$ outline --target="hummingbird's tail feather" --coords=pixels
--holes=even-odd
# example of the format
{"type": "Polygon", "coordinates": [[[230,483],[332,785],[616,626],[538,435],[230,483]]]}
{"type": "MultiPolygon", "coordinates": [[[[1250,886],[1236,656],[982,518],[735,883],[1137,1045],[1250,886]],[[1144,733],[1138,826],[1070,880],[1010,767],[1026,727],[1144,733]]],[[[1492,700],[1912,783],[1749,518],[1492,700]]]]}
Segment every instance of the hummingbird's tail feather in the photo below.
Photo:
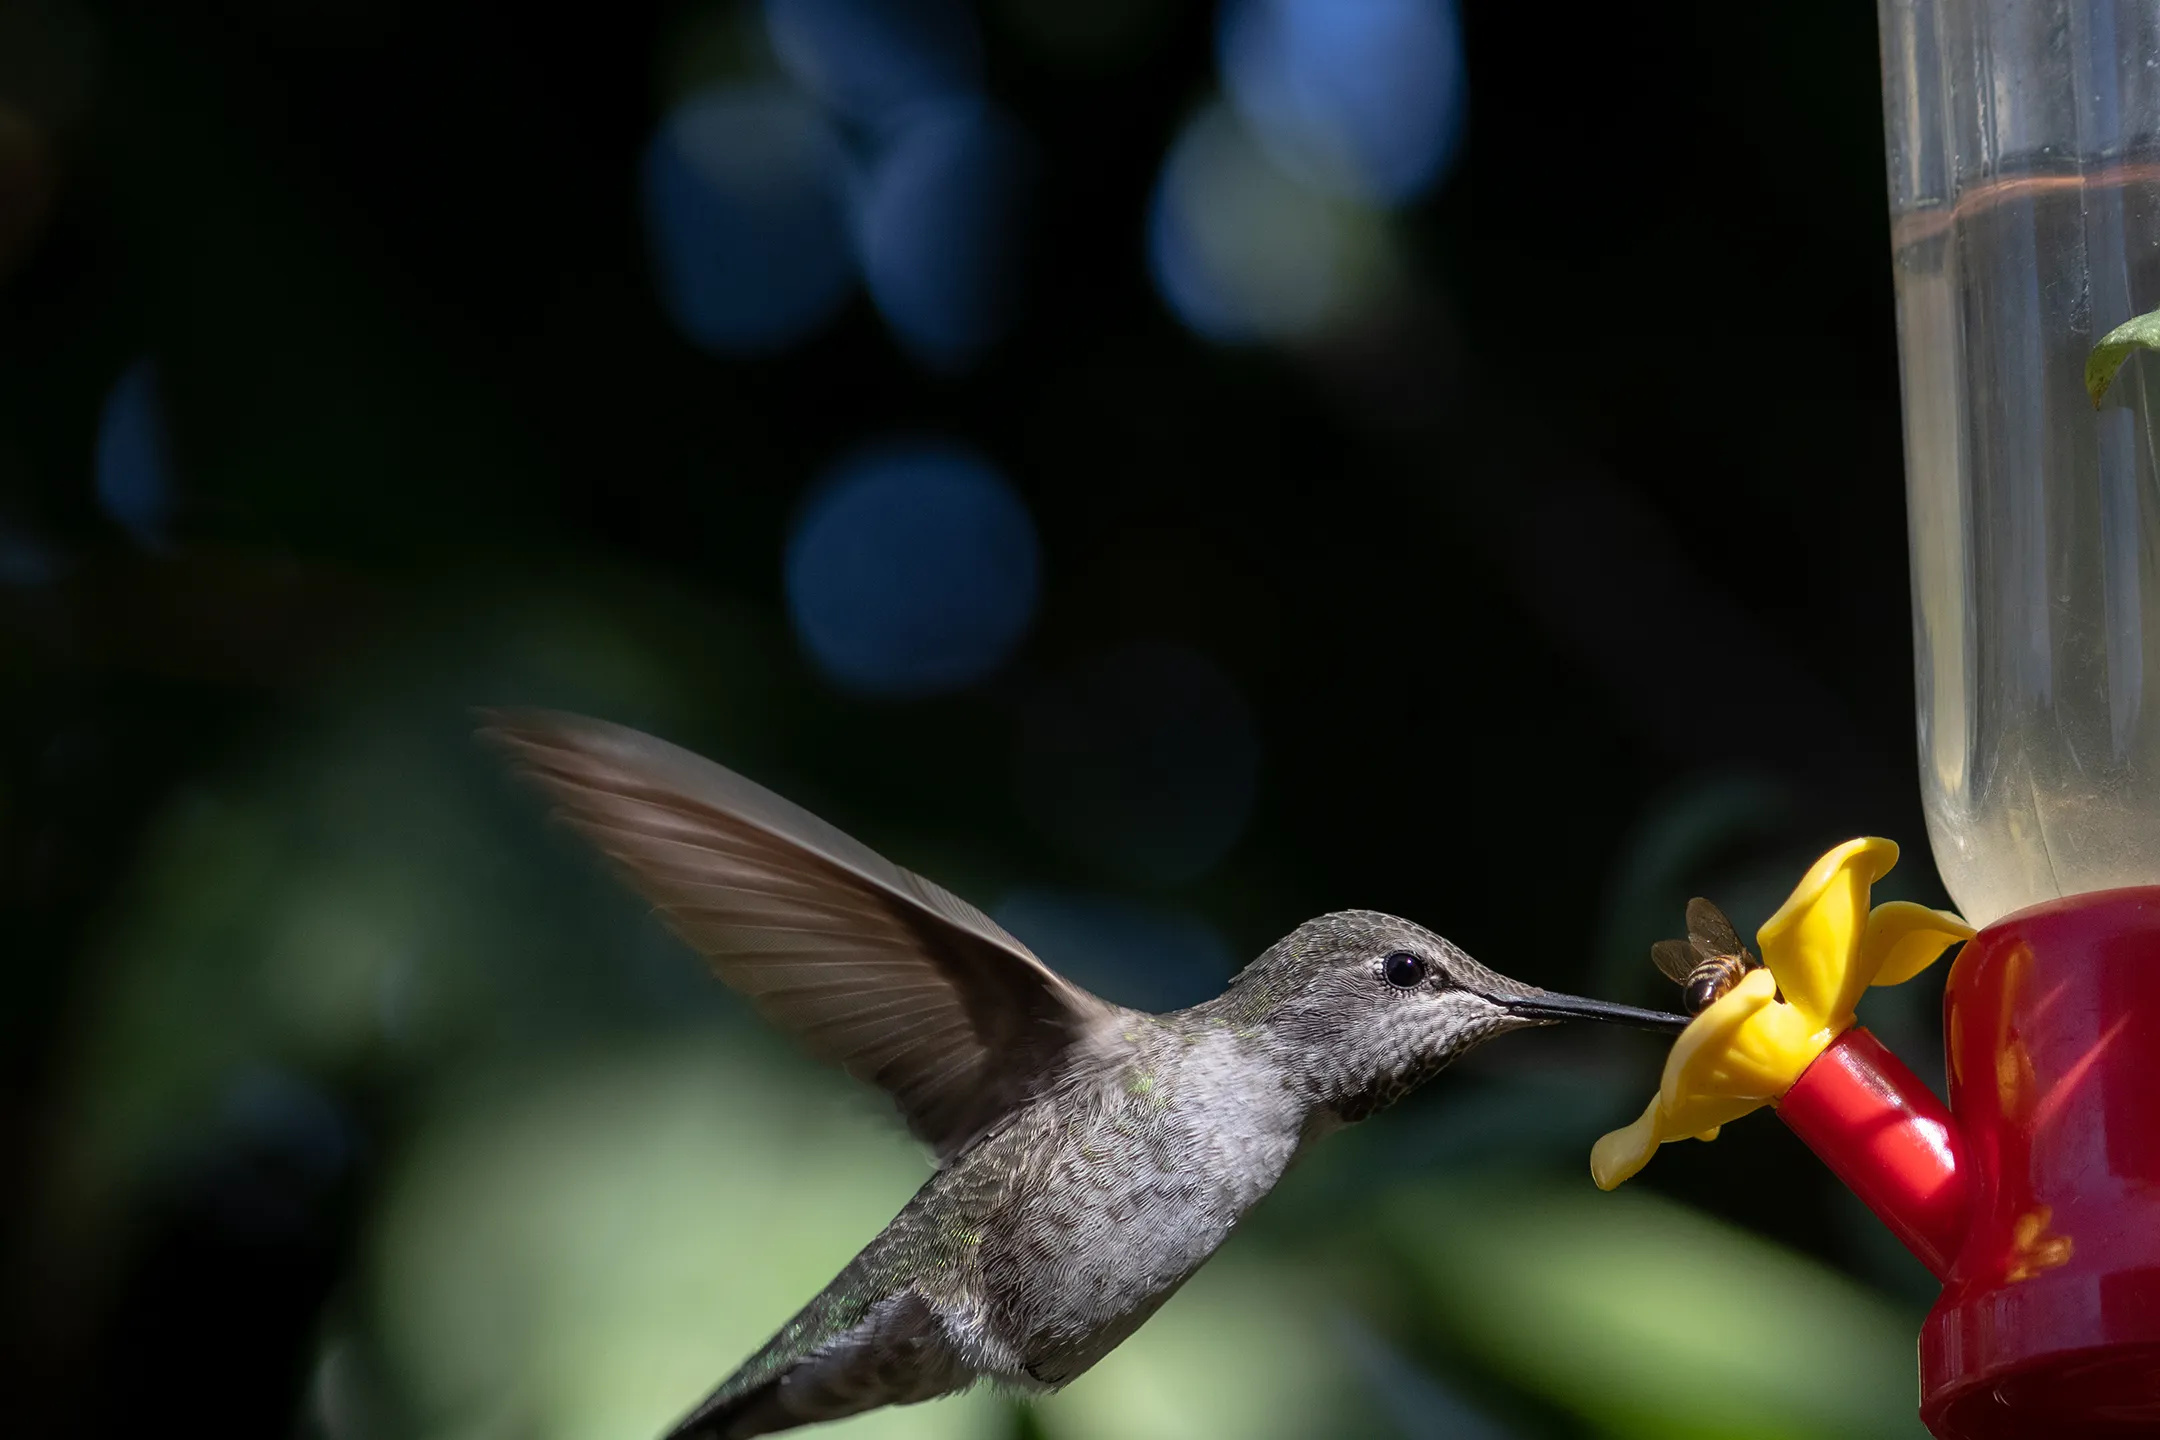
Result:
{"type": "Polygon", "coordinates": [[[741,1440],[846,1417],[889,1405],[914,1403],[963,1390],[977,1377],[960,1355],[931,1304],[909,1289],[869,1304],[857,1322],[792,1356],[782,1348],[787,1331],[745,1365],[669,1433],[665,1440],[741,1440]]]}
{"type": "Polygon", "coordinates": [[[739,1440],[775,1433],[814,1422],[788,1415],[777,1401],[778,1380],[765,1383],[717,1405],[710,1402],[670,1432],[665,1440],[739,1440]]]}

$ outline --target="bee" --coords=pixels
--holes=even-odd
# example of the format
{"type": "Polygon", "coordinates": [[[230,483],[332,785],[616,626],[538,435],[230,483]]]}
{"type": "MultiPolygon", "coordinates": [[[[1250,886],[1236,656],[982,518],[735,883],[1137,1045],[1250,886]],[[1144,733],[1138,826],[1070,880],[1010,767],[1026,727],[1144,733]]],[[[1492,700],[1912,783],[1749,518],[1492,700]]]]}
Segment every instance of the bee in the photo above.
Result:
{"type": "Polygon", "coordinates": [[[1690,900],[1686,912],[1688,938],[1664,940],[1652,946],[1652,958],[1662,974],[1683,987],[1683,1007],[1690,1015],[1699,1014],[1735,987],[1750,971],[1761,968],[1761,963],[1741,940],[1728,917],[1709,900],[1699,897],[1690,900]]]}

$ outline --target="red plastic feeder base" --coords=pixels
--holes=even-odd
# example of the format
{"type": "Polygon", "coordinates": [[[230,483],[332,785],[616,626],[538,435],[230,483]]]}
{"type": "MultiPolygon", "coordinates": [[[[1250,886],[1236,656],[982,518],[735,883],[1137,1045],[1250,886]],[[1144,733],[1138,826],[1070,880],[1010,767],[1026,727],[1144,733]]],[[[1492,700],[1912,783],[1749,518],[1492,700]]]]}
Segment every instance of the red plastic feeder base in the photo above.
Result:
{"type": "Polygon", "coordinates": [[[1820,1057],[1780,1105],[1780,1114],[1945,1283],[1920,1337],[1921,1418],[1941,1440],[2160,1436],[2160,887],[2138,887],[2056,901],[2006,917],[1968,942],[1952,970],[1944,1007],[1951,1094],[1948,1110],[1864,1030],[1849,1031],[1820,1057]]]}

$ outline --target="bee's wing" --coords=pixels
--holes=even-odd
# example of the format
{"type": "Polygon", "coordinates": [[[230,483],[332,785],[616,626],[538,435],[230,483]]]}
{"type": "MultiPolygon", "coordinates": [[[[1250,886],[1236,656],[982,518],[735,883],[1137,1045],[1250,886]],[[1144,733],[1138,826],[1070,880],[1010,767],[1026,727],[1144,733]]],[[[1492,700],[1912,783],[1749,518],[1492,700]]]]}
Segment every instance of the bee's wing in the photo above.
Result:
{"type": "Polygon", "coordinates": [[[1688,902],[1686,914],[1690,943],[1703,958],[1719,956],[1746,956],[1748,952],[1732,923],[1720,908],[1705,898],[1697,897],[1688,902]]]}
{"type": "Polygon", "coordinates": [[[1702,959],[1688,940],[1669,939],[1655,942],[1650,954],[1660,972],[1675,983],[1684,983],[1702,959]]]}

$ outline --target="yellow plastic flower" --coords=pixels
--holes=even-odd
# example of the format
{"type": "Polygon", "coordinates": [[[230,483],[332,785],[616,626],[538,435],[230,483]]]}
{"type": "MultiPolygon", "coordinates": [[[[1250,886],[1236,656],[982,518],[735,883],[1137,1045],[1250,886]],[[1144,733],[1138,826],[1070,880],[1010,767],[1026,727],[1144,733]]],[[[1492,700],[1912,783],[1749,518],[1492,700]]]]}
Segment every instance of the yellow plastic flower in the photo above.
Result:
{"type": "Polygon", "coordinates": [[[1678,1036],[1664,1068],[1659,1092],[1638,1121],[1597,1141],[1590,1164],[1598,1187],[1611,1190],[1641,1169],[1661,1144],[1685,1138],[1714,1139],[1720,1126],[1781,1098],[1831,1042],[1855,1021],[1854,1006],[1867,987],[1901,983],[1928,967],[1951,944],[1971,937],[1974,929],[1954,915],[1904,901],[1869,907],[1870,888],[1895,865],[1899,848],[1887,839],[1866,838],[1849,841],[1823,856],[1756,936],[1763,964],[1702,1013],[1678,1036]]]}

